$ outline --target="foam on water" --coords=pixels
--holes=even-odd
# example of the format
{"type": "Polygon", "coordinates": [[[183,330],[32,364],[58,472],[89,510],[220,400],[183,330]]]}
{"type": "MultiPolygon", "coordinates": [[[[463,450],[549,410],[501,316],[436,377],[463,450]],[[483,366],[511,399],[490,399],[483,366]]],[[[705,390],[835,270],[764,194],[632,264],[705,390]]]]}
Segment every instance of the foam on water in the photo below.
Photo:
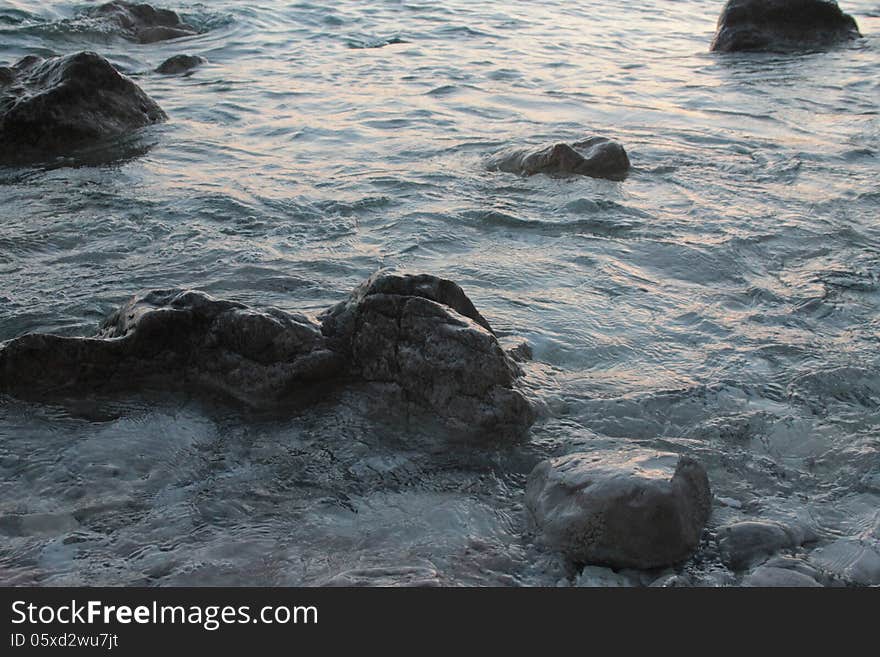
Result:
{"type": "MultiPolygon", "coordinates": [[[[488,450],[450,444],[428,427],[382,424],[353,399],[272,419],[186,400],[134,400],[48,405],[0,401],[0,580],[6,583],[316,584],[351,570],[388,578],[388,568],[449,584],[647,583],[635,575],[589,570],[580,576],[522,536],[521,499],[525,476],[540,457],[632,442],[693,452],[706,464],[718,499],[709,528],[741,518],[771,518],[808,527],[816,539],[798,550],[812,565],[853,584],[879,583],[880,425],[880,294],[878,12],[871,0],[845,0],[866,37],[830,52],[789,55],[711,55],[708,49],[721,1],[567,3],[433,2],[167,3],[203,34],[155,44],[133,44],[76,22],[83,3],[0,2],[2,60],[96,49],[133,77],[170,114],[168,123],[35,169],[0,168],[0,341],[32,330],[86,335],[127,296],[143,288],[189,286],[248,303],[309,311],[325,308],[382,265],[430,271],[459,281],[504,341],[529,340],[536,359],[526,365],[527,384],[543,408],[529,444],[488,450]],[[625,181],[517,176],[485,170],[485,158],[507,147],[583,138],[594,133],[624,143],[635,168],[625,181]],[[186,77],[151,74],[167,56],[199,54],[209,62],[186,77]]],[[[692,583],[735,583],[708,544],[687,567],[692,583]]]]}

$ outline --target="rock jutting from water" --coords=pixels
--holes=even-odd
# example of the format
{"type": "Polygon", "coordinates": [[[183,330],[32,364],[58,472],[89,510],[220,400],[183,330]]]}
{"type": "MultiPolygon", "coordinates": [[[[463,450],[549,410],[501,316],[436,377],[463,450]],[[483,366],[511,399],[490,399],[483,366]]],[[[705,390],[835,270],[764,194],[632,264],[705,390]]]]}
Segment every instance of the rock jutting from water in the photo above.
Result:
{"type": "Polygon", "coordinates": [[[707,473],[695,459],[677,454],[634,448],[617,451],[600,451],[572,454],[544,461],[537,465],[528,478],[525,499],[528,522],[542,544],[561,552],[573,562],[604,565],[612,567],[645,569],[672,565],[686,560],[697,547],[711,510],[711,494],[707,473]]]}
{"type": "Polygon", "coordinates": [[[92,52],[79,53],[46,59],[35,56],[25,57],[13,66],[0,68],[0,156],[3,160],[22,159],[42,155],[58,155],[101,140],[126,134],[149,125],[165,121],[167,117],[163,110],[135,83],[120,73],[104,58],[92,52]]]}
{"type": "Polygon", "coordinates": [[[834,0],[729,0],[720,15],[711,50],[720,52],[755,51],[770,52],[825,48],[861,37],[855,19],[843,12],[834,0]]]}
{"type": "Polygon", "coordinates": [[[197,30],[183,21],[176,12],[166,9],[157,9],[148,4],[139,4],[116,0],[86,10],[83,14],[87,18],[99,21],[108,26],[109,30],[128,40],[146,44],[198,34],[197,30]]]}
{"type": "Polygon", "coordinates": [[[156,68],[156,72],[165,75],[177,75],[191,71],[206,63],[206,59],[200,56],[194,55],[181,54],[170,57],[163,62],[156,68]]]}
{"type": "Polygon", "coordinates": [[[435,276],[380,273],[374,276],[321,317],[321,324],[306,316],[274,309],[256,310],[239,303],[215,299],[203,293],[183,290],[158,290],[133,298],[107,319],[96,336],[88,338],[29,333],[0,345],[0,392],[25,397],[76,396],[149,388],[206,390],[218,392],[253,406],[281,403],[299,393],[308,393],[317,383],[353,380],[396,386],[408,404],[431,413],[453,428],[504,435],[523,433],[535,419],[531,406],[515,384],[521,372],[500,346],[491,329],[458,285],[435,276]]]}
{"type": "Polygon", "coordinates": [[[592,177],[619,180],[624,178],[630,169],[630,162],[624,147],[617,142],[603,137],[594,136],[571,144],[559,143],[532,148],[513,148],[491,157],[487,164],[487,169],[529,176],[541,173],[552,175],[582,175],[592,177]]]}
{"type": "Polygon", "coordinates": [[[321,317],[323,331],[331,346],[346,358],[354,375],[367,381],[390,383],[399,387],[408,401],[438,413],[447,423],[463,430],[471,428],[504,433],[519,433],[534,421],[532,407],[514,384],[522,373],[519,367],[502,349],[489,325],[458,285],[451,281],[428,275],[413,275],[379,272],[353,291],[349,298],[325,312],[321,317]]]}

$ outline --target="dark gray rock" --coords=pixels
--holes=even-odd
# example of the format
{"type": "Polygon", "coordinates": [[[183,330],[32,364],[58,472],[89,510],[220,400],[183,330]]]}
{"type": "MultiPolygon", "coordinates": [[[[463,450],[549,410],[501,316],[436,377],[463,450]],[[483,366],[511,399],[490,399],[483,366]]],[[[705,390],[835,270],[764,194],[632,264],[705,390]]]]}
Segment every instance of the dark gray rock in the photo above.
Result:
{"type": "Polygon", "coordinates": [[[151,386],[200,388],[220,392],[250,404],[261,405],[340,374],[343,365],[337,355],[328,349],[317,325],[304,316],[287,314],[274,309],[259,312],[237,303],[217,300],[198,292],[171,290],[155,291],[133,299],[111,316],[94,339],[29,333],[0,347],[0,392],[28,396],[64,393],[77,395],[151,386]]]}
{"type": "Polygon", "coordinates": [[[157,67],[156,72],[165,75],[176,75],[188,72],[202,65],[208,61],[204,57],[182,54],[170,57],[157,67]]]}
{"type": "Polygon", "coordinates": [[[353,291],[350,297],[321,315],[323,333],[332,347],[348,357],[353,375],[368,381],[395,384],[410,403],[430,409],[451,426],[470,432],[476,430],[504,435],[523,433],[535,419],[531,406],[515,385],[521,371],[499,344],[491,328],[456,283],[432,276],[379,272],[353,291]]]}
{"type": "Polygon", "coordinates": [[[728,0],[719,19],[711,50],[721,52],[752,51],[780,52],[796,50],[825,48],[857,38],[861,36],[855,20],[843,12],[834,0],[728,0]]]}
{"type": "Polygon", "coordinates": [[[542,543],[561,552],[574,562],[598,564],[618,568],[653,568],[671,565],[687,559],[697,546],[711,510],[711,492],[706,472],[698,462],[689,457],[634,448],[629,450],[577,453],[541,462],[528,477],[525,500],[528,521],[542,543]]]}
{"type": "Polygon", "coordinates": [[[571,145],[563,143],[552,144],[530,149],[513,149],[500,153],[489,160],[488,169],[529,176],[541,173],[555,175],[582,175],[600,178],[623,179],[630,168],[630,162],[624,147],[618,143],[603,137],[590,137],[571,145]]]}
{"type": "Polygon", "coordinates": [[[764,520],[737,522],[720,527],[717,533],[717,542],[722,559],[727,566],[734,570],[741,570],[758,561],[785,549],[794,548],[811,539],[811,533],[804,528],[786,525],[776,522],[764,520]]]}
{"type": "Polygon", "coordinates": [[[306,316],[269,309],[260,311],[193,291],[159,290],[134,298],[108,318],[96,337],[84,338],[30,333],[0,345],[0,393],[36,398],[55,395],[79,396],[143,388],[202,389],[220,392],[252,405],[274,404],[297,393],[308,394],[319,382],[364,381],[369,388],[382,388],[381,398],[393,405],[427,410],[451,428],[503,437],[524,432],[534,420],[533,409],[515,384],[522,372],[503,350],[486,322],[456,283],[427,275],[379,273],[357,288],[348,299],[323,314],[321,327],[306,316]]]}
{"type": "Polygon", "coordinates": [[[100,140],[125,134],[148,125],[164,121],[168,118],[161,108],[132,81],[120,73],[104,58],[92,52],[82,52],[48,59],[32,56],[26,57],[0,74],[0,158],[7,160],[59,154],[100,140]]]}
{"type": "Polygon", "coordinates": [[[118,0],[85,10],[84,16],[100,21],[111,27],[113,32],[128,40],[146,44],[198,34],[194,27],[187,24],[173,11],[166,9],[157,9],[148,4],[138,4],[118,0]]]}

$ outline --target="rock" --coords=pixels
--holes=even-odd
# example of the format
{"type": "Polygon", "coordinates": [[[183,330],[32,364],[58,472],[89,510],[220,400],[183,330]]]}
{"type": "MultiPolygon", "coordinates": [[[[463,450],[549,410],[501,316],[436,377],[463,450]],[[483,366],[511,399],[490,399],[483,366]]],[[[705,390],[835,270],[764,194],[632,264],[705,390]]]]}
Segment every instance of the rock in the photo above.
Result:
{"type": "Polygon", "coordinates": [[[175,75],[188,72],[206,63],[206,59],[199,56],[182,54],[170,57],[157,67],[156,72],[165,75],[175,75]]]}
{"type": "Polygon", "coordinates": [[[107,320],[96,338],[84,338],[31,334],[9,341],[0,348],[0,391],[19,395],[86,394],[153,385],[176,388],[191,387],[221,392],[249,404],[260,405],[339,374],[343,366],[337,355],[328,349],[317,325],[303,315],[289,314],[273,309],[259,312],[237,303],[217,300],[205,294],[191,291],[154,291],[131,300],[107,320]]]}
{"type": "Polygon", "coordinates": [[[118,0],[85,10],[83,15],[89,18],[98,20],[110,26],[114,32],[128,40],[146,44],[198,34],[194,27],[187,24],[173,11],[165,9],[157,9],[148,4],[137,4],[118,0]]]}
{"type": "Polygon", "coordinates": [[[630,163],[626,151],[619,143],[603,137],[591,137],[573,144],[558,143],[531,149],[514,149],[503,152],[493,157],[488,164],[489,170],[503,171],[528,176],[540,173],[555,175],[581,175],[619,180],[625,177],[630,168],[630,163]]]}
{"type": "Polygon", "coordinates": [[[515,361],[519,363],[530,362],[534,357],[533,349],[528,342],[524,341],[514,347],[507,350],[508,355],[515,361]]]}
{"type": "Polygon", "coordinates": [[[782,550],[798,547],[812,537],[803,528],[785,525],[772,521],[760,520],[737,522],[720,527],[717,533],[717,542],[723,562],[733,570],[742,570],[758,560],[774,554],[782,550]]]}
{"type": "Polygon", "coordinates": [[[366,381],[389,383],[399,387],[409,402],[433,411],[449,425],[465,431],[491,432],[505,435],[523,433],[535,419],[531,406],[515,385],[522,371],[500,346],[490,326],[457,284],[432,276],[379,272],[353,291],[349,298],[320,315],[322,330],[332,348],[346,355],[353,375],[366,381]]]}
{"type": "Polygon", "coordinates": [[[867,586],[873,586],[880,585],[880,545],[872,545],[864,541],[844,538],[817,549],[810,554],[810,561],[825,570],[847,582],[867,586]]]}
{"type": "Polygon", "coordinates": [[[649,586],[653,588],[681,588],[692,587],[694,584],[693,580],[686,574],[676,573],[668,573],[659,577],[650,583],[649,586]]]}
{"type": "Polygon", "coordinates": [[[770,566],[761,566],[747,576],[743,581],[742,585],[748,587],[822,587],[817,581],[807,575],[795,570],[770,566]]]}
{"type": "Polygon", "coordinates": [[[437,587],[441,586],[439,574],[434,569],[423,567],[391,567],[387,568],[373,568],[349,570],[341,573],[325,581],[321,586],[328,587],[437,587]]]}
{"type": "Polygon", "coordinates": [[[573,561],[622,568],[628,567],[646,569],[671,565],[685,560],[696,548],[710,513],[712,497],[706,472],[700,464],[690,457],[635,448],[626,450],[578,453],[543,461],[529,475],[525,499],[529,523],[544,544],[562,552],[573,561]]]}
{"type": "Polygon", "coordinates": [[[320,326],[304,315],[272,309],[258,310],[193,291],[159,290],[134,298],[107,319],[97,336],[87,338],[40,334],[27,334],[0,345],[0,392],[29,398],[58,395],[79,396],[142,388],[200,389],[219,392],[257,407],[289,399],[293,393],[309,393],[319,382],[364,381],[367,388],[381,388],[381,399],[428,411],[451,428],[503,437],[524,432],[534,420],[533,408],[515,385],[522,372],[501,348],[490,327],[456,283],[427,275],[378,273],[356,289],[348,299],[322,314],[320,326]]]}
{"type": "Polygon", "coordinates": [[[608,568],[597,566],[585,566],[575,580],[572,586],[587,588],[615,588],[634,587],[633,582],[622,574],[616,572],[608,568]]]}
{"type": "Polygon", "coordinates": [[[107,138],[118,136],[168,119],[162,109],[132,81],[120,73],[104,58],[92,52],[81,52],[75,54],[47,59],[30,56],[7,68],[0,85],[0,158],[7,160],[23,159],[48,154],[61,154],[75,148],[107,138]]]}
{"type": "Polygon", "coordinates": [[[767,52],[825,48],[860,37],[858,26],[851,16],[842,12],[835,0],[728,0],[719,19],[711,50],[720,52],[759,51],[767,52]]]}

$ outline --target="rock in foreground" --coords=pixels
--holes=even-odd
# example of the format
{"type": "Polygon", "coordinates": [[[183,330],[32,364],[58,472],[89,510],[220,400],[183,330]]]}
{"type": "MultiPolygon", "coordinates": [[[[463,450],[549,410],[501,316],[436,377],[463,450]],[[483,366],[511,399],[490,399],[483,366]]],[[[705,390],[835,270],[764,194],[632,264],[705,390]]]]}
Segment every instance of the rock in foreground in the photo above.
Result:
{"type": "Polygon", "coordinates": [[[598,564],[618,568],[653,568],[671,565],[687,559],[697,547],[711,508],[711,492],[706,472],[698,462],[685,456],[639,449],[571,454],[542,462],[529,475],[525,500],[529,521],[542,543],[560,551],[574,562],[598,564]]]}
{"type": "Polygon", "coordinates": [[[552,144],[532,149],[515,149],[502,152],[491,159],[488,164],[488,169],[528,176],[540,173],[552,175],[581,175],[619,180],[625,177],[630,168],[629,157],[621,144],[603,137],[591,137],[570,145],[563,143],[552,144]]]}
{"type": "Polygon", "coordinates": [[[287,314],[274,309],[259,312],[237,303],[218,300],[199,292],[171,290],[153,292],[133,299],[108,318],[97,337],[82,338],[37,334],[26,335],[6,343],[0,351],[0,391],[29,395],[60,393],[81,395],[154,385],[173,388],[188,387],[215,390],[255,406],[338,374],[342,367],[336,355],[326,348],[318,326],[304,316],[287,314]]]}
{"type": "Polygon", "coordinates": [[[835,0],[729,0],[719,18],[711,50],[721,52],[752,51],[784,51],[825,48],[857,38],[861,36],[854,18],[842,12],[835,0]]]}
{"type": "Polygon", "coordinates": [[[269,309],[260,311],[193,291],[159,290],[133,299],[107,319],[98,335],[89,339],[32,333],[0,345],[0,392],[33,398],[61,394],[72,396],[143,388],[200,389],[222,393],[251,405],[275,404],[298,392],[309,392],[317,383],[351,379],[393,386],[408,404],[431,413],[453,428],[499,435],[524,432],[533,420],[532,408],[515,384],[521,370],[504,352],[487,323],[457,284],[437,277],[381,273],[359,286],[347,300],[324,313],[322,326],[305,316],[269,309]]]}
{"type": "Polygon", "coordinates": [[[34,56],[26,57],[13,66],[0,69],[0,159],[24,159],[41,155],[56,155],[103,139],[122,135],[143,127],[166,120],[167,116],[159,106],[132,81],[117,71],[106,59],[92,52],[80,53],[47,59],[34,56]]]}
{"type": "Polygon", "coordinates": [[[83,15],[107,24],[113,32],[128,40],[146,44],[198,34],[194,27],[187,24],[173,11],[166,9],[157,9],[148,4],[138,4],[117,0],[86,10],[83,15]]]}
{"type": "Polygon", "coordinates": [[[465,430],[495,431],[503,434],[523,432],[534,420],[532,408],[514,384],[522,372],[499,344],[490,327],[458,285],[451,281],[425,275],[408,275],[380,272],[355,289],[349,298],[321,315],[323,331],[332,346],[346,357],[354,375],[367,381],[398,385],[408,402],[434,410],[449,425],[465,430]]]}

